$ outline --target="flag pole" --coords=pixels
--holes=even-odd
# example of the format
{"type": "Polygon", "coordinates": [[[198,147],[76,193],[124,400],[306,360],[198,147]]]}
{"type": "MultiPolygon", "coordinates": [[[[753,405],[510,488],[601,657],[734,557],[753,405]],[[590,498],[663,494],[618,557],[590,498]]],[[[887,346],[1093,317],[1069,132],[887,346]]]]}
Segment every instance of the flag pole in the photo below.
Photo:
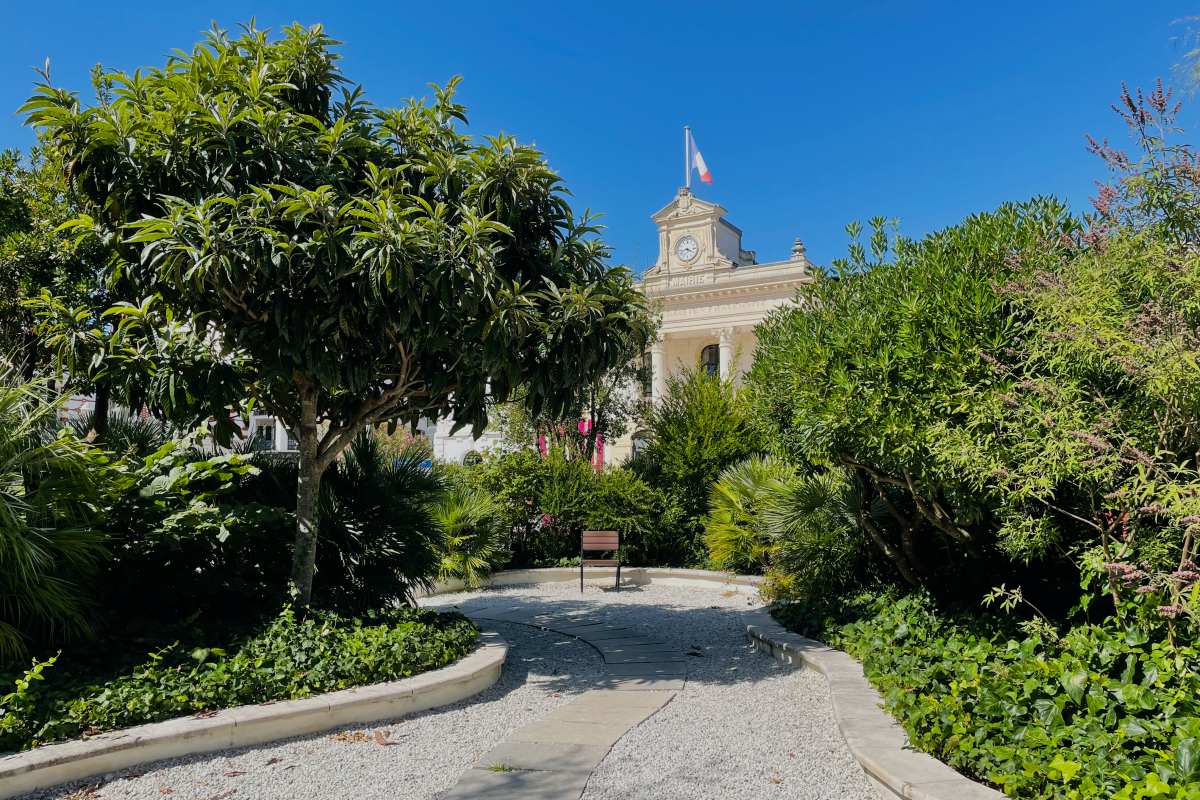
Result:
{"type": "Polygon", "coordinates": [[[685,188],[690,191],[690,161],[689,157],[690,143],[690,127],[685,125],[684,128],[684,154],[685,176],[685,188]]]}

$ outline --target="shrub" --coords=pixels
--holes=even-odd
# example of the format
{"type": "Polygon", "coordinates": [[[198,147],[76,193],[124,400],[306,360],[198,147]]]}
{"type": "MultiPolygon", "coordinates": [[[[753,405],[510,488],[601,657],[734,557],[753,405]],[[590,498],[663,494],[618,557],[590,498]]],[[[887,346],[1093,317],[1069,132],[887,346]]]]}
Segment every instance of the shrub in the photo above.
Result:
{"type": "MultiPolygon", "coordinates": [[[[1022,634],[995,622],[936,613],[928,596],[918,594],[899,599],[886,594],[860,596],[841,614],[859,617],[850,622],[827,619],[819,626],[828,642],[861,658],[868,678],[880,689],[888,709],[902,722],[913,744],[967,774],[985,780],[1016,798],[1200,798],[1200,676],[1196,670],[1198,651],[1150,641],[1145,631],[1111,624],[1077,626],[1059,638],[1052,633],[1022,634]]],[[[814,621],[794,605],[784,619],[795,627],[797,618],[814,621]]]]}
{"type": "Polygon", "coordinates": [[[710,502],[711,511],[706,520],[704,539],[713,565],[720,569],[744,573],[761,574],[770,564],[776,546],[764,524],[764,511],[772,505],[774,496],[782,495],[795,477],[795,469],[777,458],[756,456],[725,469],[713,485],[710,502]]]}
{"type": "Polygon", "coordinates": [[[594,474],[584,515],[587,528],[597,530],[617,530],[621,535],[623,562],[635,566],[681,566],[685,564],[677,542],[683,519],[681,509],[672,497],[650,486],[628,469],[611,468],[594,474]]]}
{"type": "MultiPolygon", "coordinates": [[[[177,644],[162,648],[130,672],[98,686],[80,682],[48,688],[54,682],[53,669],[35,690],[29,674],[18,681],[15,694],[22,702],[6,708],[0,719],[0,749],[21,749],[59,739],[240,705],[299,698],[340,689],[402,678],[444,666],[468,653],[478,634],[471,622],[457,614],[441,614],[409,608],[392,608],[355,619],[326,612],[312,612],[301,618],[288,608],[256,633],[228,649],[206,647],[184,652],[177,644]]],[[[35,665],[33,679],[43,678],[44,665],[35,665]]]]}
{"type": "Polygon", "coordinates": [[[44,381],[24,381],[0,357],[0,666],[15,661],[32,645],[59,642],[89,633],[87,582],[106,558],[102,535],[96,530],[95,504],[100,496],[97,475],[106,469],[101,459],[67,431],[52,432],[62,398],[53,397],[44,381]]]}
{"type": "Polygon", "coordinates": [[[98,603],[110,633],[140,635],[157,626],[190,619],[202,626],[240,626],[244,621],[273,613],[284,602],[284,575],[279,565],[287,563],[291,516],[271,505],[269,495],[260,502],[237,496],[247,485],[270,479],[246,454],[205,455],[197,451],[195,436],[167,443],[142,459],[132,453],[114,462],[110,472],[104,524],[113,558],[94,582],[98,603]]]}
{"type": "MultiPolygon", "coordinates": [[[[127,631],[190,619],[203,628],[240,625],[274,613],[287,598],[286,585],[295,518],[291,509],[297,475],[294,460],[270,454],[204,455],[187,440],[171,443],[143,460],[128,459],[124,485],[108,514],[114,558],[100,583],[102,602],[112,625],[127,631]],[[154,582],[139,579],[154,574],[154,582]]],[[[352,614],[409,599],[417,587],[428,586],[438,572],[438,541],[426,507],[442,490],[440,481],[421,466],[429,453],[417,444],[388,455],[371,434],[362,434],[323,478],[318,510],[322,523],[316,566],[324,578],[315,587],[314,604],[352,614]]]]}
{"type": "Polygon", "coordinates": [[[680,509],[680,527],[670,533],[674,540],[668,563],[692,565],[704,563],[706,555],[702,540],[703,520],[708,513],[710,488],[723,469],[765,450],[765,439],[752,422],[744,394],[730,381],[712,377],[699,370],[689,370],[668,378],[666,395],[650,412],[646,427],[649,435],[646,448],[629,462],[630,469],[652,487],[669,495],[680,509]]]}
{"type": "Polygon", "coordinates": [[[761,514],[760,525],[773,545],[770,567],[763,591],[769,597],[808,601],[830,596],[871,579],[864,557],[865,541],[858,515],[863,512],[854,485],[843,470],[816,470],[809,472],[801,472],[771,495],[761,514]]]}
{"type": "Polygon", "coordinates": [[[500,507],[492,496],[480,488],[452,482],[445,492],[430,505],[429,512],[433,524],[440,535],[438,550],[440,557],[438,576],[440,580],[461,579],[471,588],[482,585],[495,567],[505,561],[508,554],[503,545],[504,535],[503,521],[500,507]]]}

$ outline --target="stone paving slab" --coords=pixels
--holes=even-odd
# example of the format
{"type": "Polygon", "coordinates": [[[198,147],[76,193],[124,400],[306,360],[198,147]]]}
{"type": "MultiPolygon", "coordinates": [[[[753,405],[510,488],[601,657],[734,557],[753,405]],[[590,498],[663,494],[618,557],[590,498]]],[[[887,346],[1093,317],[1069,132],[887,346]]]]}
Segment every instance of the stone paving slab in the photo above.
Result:
{"type": "Polygon", "coordinates": [[[605,665],[605,675],[595,683],[597,687],[511,734],[508,739],[489,751],[442,800],[502,798],[579,798],[592,771],[621,737],[669,702],[685,683],[687,657],[663,642],[639,635],[637,630],[582,611],[535,614],[520,608],[497,609],[487,608],[472,613],[476,618],[514,622],[573,636],[597,648],[605,665]]]}
{"type": "Polygon", "coordinates": [[[597,681],[597,687],[611,690],[637,692],[642,691],[669,691],[674,692],[682,690],[685,682],[682,678],[658,678],[618,677],[614,676],[601,679],[597,681]]]}
{"type": "Polygon", "coordinates": [[[633,693],[600,689],[593,689],[578,696],[571,705],[601,707],[626,706],[657,710],[670,701],[675,696],[673,691],[650,692],[650,691],[633,693]]]}
{"type": "Polygon", "coordinates": [[[457,784],[446,793],[441,796],[441,800],[523,800],[579,800],[591,773],[576,770],[558,771],[529,771],[495,772],[484,769],[472,769],[467,771],[457,784]]]}
{"type": "Polygon", "coordinates": [[[626,628],[613,627],[614,628],[593,632],[589,632],[585,641],[592,643],[607,640],[637,641],[644,642],[652,640],[636,638],[634,630],[626,628]]]}
{"type": "Polygon", "coordinates": [[[509,740],[529,742],[611,746],[633,726],[622,722],[606,723],[596,721],[586,722],[569,722],[545,718],[527,725],[510,735],[509,740]]]}
{"type": "Polygon", "coordinates": [[[689,659],[681,654],[655,650],[639,653],[633,652],[625,654],[603,654],[605,662],[609,664],[655,663],[685,663],[689,659]]]}
{"type": "Polygon", "coordinates": [[[671,649],[668,644],[659,640],[644,638],[601,638],[589,637],[589,642],[603,653],[612,652],[620,652],[630,649],[647,649],[651,648],[664,649],[671,649]]]}
{"type": "Polygon", "coordinates": [[[603,759],[611,749],[607,746],[509,740],[498,745],[482,757],[476,765],[477,769],[486,769],[495,765],[501,765],[524,770],[582,771],[590,773],[603,759]]]}
{"type": "Polygon", "coordinates": [[[610,664],[606,670],[607,675],[615,677],[660,677],[681,678],[686,675],[686,666],[672,662],[650,662],[646,663],[610,664]]]}

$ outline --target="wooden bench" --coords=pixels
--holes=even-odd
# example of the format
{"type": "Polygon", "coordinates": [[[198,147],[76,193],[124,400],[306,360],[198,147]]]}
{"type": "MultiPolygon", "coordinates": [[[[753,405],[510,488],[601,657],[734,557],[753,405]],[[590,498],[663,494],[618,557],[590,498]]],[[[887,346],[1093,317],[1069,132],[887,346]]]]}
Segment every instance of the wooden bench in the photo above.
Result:
{"type": "Polygon", "coordinates": [[[620,536],[618,531],[584,531],[581,536],[580,569],[580,583],[581,593],[584,589],[584,566],[601,566],[616,567],[616,591],[620,590],[620,574],[621,566],[619,554],[620,536]],[[616,557],[609,559],[587,559],[587,552],[610,552],[616,557]]]}

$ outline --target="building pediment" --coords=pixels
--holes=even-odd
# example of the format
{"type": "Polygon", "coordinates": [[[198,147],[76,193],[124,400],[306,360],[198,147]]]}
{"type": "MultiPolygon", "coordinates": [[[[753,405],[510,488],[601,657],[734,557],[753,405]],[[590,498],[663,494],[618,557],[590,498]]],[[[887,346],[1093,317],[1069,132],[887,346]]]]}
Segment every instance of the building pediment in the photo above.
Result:
{"type": "Polygon", "coordinates": [[[703,200],[686,190],[681,190],[668,204],[652,215],[652,220],[660,227],[667,223],[679,220],[721,220],[726,226],[740,233],[738,229],[723,218],[727,210],[718,204],[703,200]]]}

